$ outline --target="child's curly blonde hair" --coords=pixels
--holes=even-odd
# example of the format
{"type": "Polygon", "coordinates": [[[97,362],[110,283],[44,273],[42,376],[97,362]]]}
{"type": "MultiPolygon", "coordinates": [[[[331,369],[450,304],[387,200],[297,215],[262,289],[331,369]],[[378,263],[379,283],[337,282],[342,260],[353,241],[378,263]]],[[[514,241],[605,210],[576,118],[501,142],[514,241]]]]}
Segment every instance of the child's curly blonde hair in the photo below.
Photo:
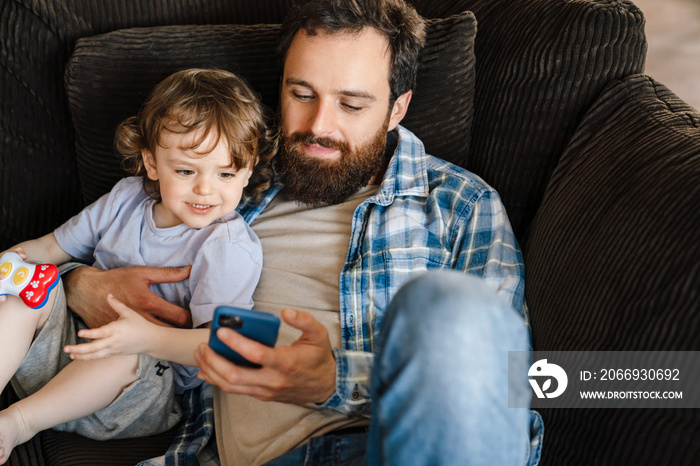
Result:
{"type": "Polygon", "coordinates": [[[274,175],[271,160],[278,148],[278,134],[276,129],[271,129],[270,113],[257,96],[241,78],[226,70],[202,69],[189,69],[174,73],[156,86],[142,105],[137,115],[122,122],[117,129],[114,146],[124,158],[124,166],[131,174],[143,177],[145,192],[156,200],[160,200],[159,182],[148,178],[142,157],[143,149],[155,155],[163,131],[185,134],[202,130],[192,149],[198,148],[212,130],[227,141],[233,167],[237,169],[249,167],[253,173],[243,193],[256,200],[271,185],[274,175]]]}

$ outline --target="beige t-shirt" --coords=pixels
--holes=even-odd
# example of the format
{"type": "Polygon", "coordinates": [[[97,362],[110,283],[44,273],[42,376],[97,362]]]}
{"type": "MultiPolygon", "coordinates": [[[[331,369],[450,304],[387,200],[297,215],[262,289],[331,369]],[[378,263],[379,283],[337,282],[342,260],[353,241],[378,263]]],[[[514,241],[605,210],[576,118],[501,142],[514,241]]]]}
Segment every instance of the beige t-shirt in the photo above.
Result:
{"type": "MultiPolygon", "coordinates": [[[[308,311],[328,329],[332,347],[342,346],[339,306],[339,279],[349,246],[353,215],[357,206],[376,192],[379,186],[370,186],[363,189],[345,203],[318,208],[300,205],[290,200],[281,192],[251,225],[260,239],[263,251],[263,267],[261,279],[253,297],[256,309],[278,315],[284,307],[308,311]]],[[[273,402],[262,402],[252,397],[226,394],[215,388],[214,395],[215,419],[219,454],[224,465],[251,465],[264,463],[306,442],[309,438],[346,427],[369,424],[366,418],[352,418],[335,411],[273,402]]],[[[291,344],[299,337],[300,332],[283,323],[280,328],[277,346],[291,344]]]]}

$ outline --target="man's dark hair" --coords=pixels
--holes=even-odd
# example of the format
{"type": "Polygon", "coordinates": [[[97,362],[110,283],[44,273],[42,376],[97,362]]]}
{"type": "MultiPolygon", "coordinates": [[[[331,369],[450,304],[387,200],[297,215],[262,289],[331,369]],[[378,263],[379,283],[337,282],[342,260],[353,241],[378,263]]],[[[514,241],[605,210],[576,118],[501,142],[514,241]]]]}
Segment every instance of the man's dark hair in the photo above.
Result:
{"type": "Polygon", "coordinates": [[[286,17],[282,25],[278,50],[280,58],[284,63],[289,48],[296,34],[302,29],[309,35],[316,35],[318,31],[328,34],[341,32],[359,34],[364,28],[371,27],[388,39],[391,61],[390,73],[391,105],[401,95],[415,87],[418,64],[425,41],[425,22],[415,9],[403,0],[308,0],[295,5],[286,17]]]}

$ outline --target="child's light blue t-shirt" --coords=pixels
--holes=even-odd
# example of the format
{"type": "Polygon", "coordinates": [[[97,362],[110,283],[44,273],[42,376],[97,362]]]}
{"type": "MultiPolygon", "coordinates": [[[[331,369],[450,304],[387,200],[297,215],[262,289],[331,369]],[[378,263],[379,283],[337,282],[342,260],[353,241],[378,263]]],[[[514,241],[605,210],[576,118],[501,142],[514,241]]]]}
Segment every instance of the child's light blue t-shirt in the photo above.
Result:
{"type": "MultiPolygon", "coordinates": [[[[156,228],[153,218],[153,206],[157,202],[144,193],[141,177],[129,177],[118,182],[112,190],[55,230],[56,239],[63,250],[76,259],[102,269],[108,269],[144,265],[159,267],[176,267],[192,265],[189,279],[181,282],[152,285],[152,290],[167,301],[190,310],[195,328],[211,322],[216,305],[226,305],[250,309],[253,305],[252,296],[262,269],[262,251],[259,239],[239,214],[235,212],[201,229],[195,229],[183,224],[169,228],[156,228]]],[[[185,390],[200,383],[196,377],[197,368],[179,367],[175,382],[185,390]]]]}

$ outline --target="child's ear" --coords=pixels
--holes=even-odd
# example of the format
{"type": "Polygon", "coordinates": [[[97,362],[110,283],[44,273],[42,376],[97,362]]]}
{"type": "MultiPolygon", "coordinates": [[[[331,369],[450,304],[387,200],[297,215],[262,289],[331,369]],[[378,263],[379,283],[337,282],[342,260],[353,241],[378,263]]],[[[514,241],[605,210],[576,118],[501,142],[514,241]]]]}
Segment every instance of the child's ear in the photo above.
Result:
{"type": "Polygon", "coordinates": [[[245,183],[244,182],[244,187],[247,187],[249,183],[249,181],[253,173],[253,169],[251,168],[250,167],[247,171],[245,183]]]}
{"type": "Polygon", "coordinates": [[[147,174],[148,178],[156,182],[159,178],[158,177],[154,155],[146,149],[142,149],[141,152],[142,158],[147,174]]]}
{"type": "Polygon", "coordinates": [[[248,187],[249,181],[254,171],[255,167],[259,161],[259,158],[256,158],[253,164],[247,167],[246,179],[245,182],[244,187],[248,187]]]}

